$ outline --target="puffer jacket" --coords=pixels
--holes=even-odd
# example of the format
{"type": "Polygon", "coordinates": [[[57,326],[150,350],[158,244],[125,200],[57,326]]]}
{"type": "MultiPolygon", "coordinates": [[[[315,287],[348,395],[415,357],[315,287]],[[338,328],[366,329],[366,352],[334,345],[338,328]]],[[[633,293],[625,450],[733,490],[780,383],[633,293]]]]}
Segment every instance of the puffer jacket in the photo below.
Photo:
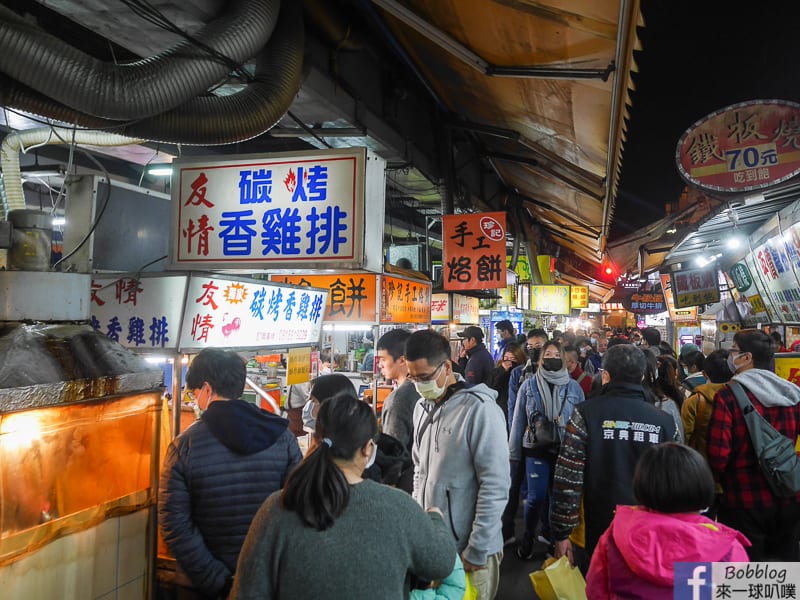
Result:
{"type": "Polygon", "coordinates": [[[675,562],[750,562],[744,547],[751,544],[742,533],[695,513],[664,514],[639,506],[618,506],[614,520],[600,539],[594,551],[586,580],[586,594],[594,600],[614,599],[671,600],[673,596],[675,562]]]}
{"type": "Polygon", "coordinates": [[[252,520],[266,498],[284,485],[289,473],[303,459],[295,437],[288,429],[288,421],[240,400],[222,400],[211,403],[201,418],[169,444],[161,476],[158,503],[158,515],[161,532],[165,542],[181,568],[192,582],[194,588],[213,598],[228,586],[236,566],[240,550],[252,520]]]}

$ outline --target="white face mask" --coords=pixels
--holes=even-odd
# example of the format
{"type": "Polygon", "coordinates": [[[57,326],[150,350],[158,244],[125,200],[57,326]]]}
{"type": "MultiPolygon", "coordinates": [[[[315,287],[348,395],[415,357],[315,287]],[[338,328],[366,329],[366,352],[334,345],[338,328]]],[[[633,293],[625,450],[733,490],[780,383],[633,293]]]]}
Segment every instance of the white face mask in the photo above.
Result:
{"type": "Polygon", "coordinates": [[[373,451],[371,455],[366,464],[365,469],[369,469],[375,462],[377,454],[377,444],[373,442],[373,451]]]}
{"type": "Polygon", "coordinates": [[[303,429],[310,433],[314,432],[315,428],[315,418],[313,414],[315,404],[313,400],[309,399],[304,406],[302,412],[303,429]]]}
{"type": "Polygon", "coordinates": [[[419,382],[415,381],[414,384],[417,391],[425,400],[436,400],[444,394],[446,389],[446,384],[440,387],[435,379],[429,381],[419,382]]]}

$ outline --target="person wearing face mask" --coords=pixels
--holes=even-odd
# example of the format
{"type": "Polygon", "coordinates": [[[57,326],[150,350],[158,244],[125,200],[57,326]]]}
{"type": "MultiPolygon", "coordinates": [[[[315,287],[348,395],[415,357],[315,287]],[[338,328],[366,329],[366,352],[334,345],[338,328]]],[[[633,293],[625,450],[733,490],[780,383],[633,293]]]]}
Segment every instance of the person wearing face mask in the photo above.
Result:
{"type": "Polygon", "coordinates": [[[239,553],[252,519],[266,498],[284,485],[289,474],[302,458],[296,438],[288,429],[288,421],[240,399],[245,386],[246,368],[243,359],[233,351],[206,348],[194,358],[186,374],[187,391],[203,413],[201,418],[172,441],[168,447],[161,474],[158,498],[158,521],[164,541],[177,562],[179,575],[188,577],[190,585],[180,590],[180,598],[226,598],[231,585],[239,553]],[[236,490],[235,502],[230,501],[231,490],[236,490]]]}
{"type": "Polygon", "coordinates": [[[800,435],[800,388],[794,383],[781,378],[768,368],[775,354],[770,336],[760,330],[749,329],[736,332],[727,359],[727,364],[733,374],[731,382],[722,387],[714,397],[708,429],[707,454],[710,466],[723,490],[718,513],[718,521],[742,531],[753,544],[747,550],[751,561],[800,561],[800,494],[789,497],[780,497],[774,494],[762,472],[740,407],[730,386],[734,381],[743,387],[753,408],[781,434],[793,441],[800,435]]]}
{"type": "Polygon", "coordinates": [[[508,397],[510,378],[512,372],[514,368],[525,363],[527,357],[521,346],[515,343],[508,343],[505,347],[503,354],[497,362],[497,366],[493,370],[489,379],[488,386],[498,392],[497,402],[504,414],[507,415],[508,411],[508,397]]]}
{"type": "MultiPolygon", "coordinates": [[[[355,388],[351,380],[344,375],[334,373],[332,374],[322,375],[313,380],[310,391],[302,412],[303,428],[307,433],[313,433],[315,429],[316,417],[319,410],[321,399],[329,398],[339,393],[348,392],[355,395],[355,388]]],[[[310,447],[315,442],[314,437],[312,435],[310,447]]]]}
{"type": "Polygon", "coordinates": [[[413,497],[425,508],[436,506],[442,508],[470,582],[478,591],[478,600],[491,600],[496,594],[499,582],[499,569],[503,554],[501,516],[507,501],[510,481],[504,417],[495,400],[497,393],[484,384],[470,386],[454,372],[450,359],[450,345],[446,338],[430,329],[414,332],[407,340],[405,351],[408,376],[423,399],[417,404],[414,414],[414,484],[413,497]]]}
{"type": "MultiPolygon", "coordinates": [[[[548,521],[546,510],[556,455],[549,451],[523,449],[522,441],[526,427],[531,423],[531,417],[538,412],[546,419],[557,422],[562,439],[565,427],[576,406],[583,402],[585,398],[583,391],[577,381],[571,378],[561,357],[561,348],[557,342],[549,341],[543,345],[539,367],[534,376],[525,381],[520,388],[509,438],[509,460],[524,462],[527,485],[527,495],[524,512],[525,533],[517,549],[517,555],[523,559],[532,559],[537,526],[542,516],[546,526],[548,521]]],[[[548,544],[549,527],[544,526],[541,534],[548,544]]]]}
{"type": "Polygon", "coordinates": [[[594,376],[601,369],[602,358],[608,349],[609,343],[608,339],[604,334],[596,339],[597,341],[596,352],[591,353],[587,358],[585,365],[585,370],[589,375],[594,376]]]}
{"type": "Polygon", "coordinates": [[[409,595],[409,575],[428,581],[445,578],[453,570],[456,553],[455,543],[440,509],[430,505],[427,515],[407,493],[363,478],[362,474],[376,455],[378,427],[372,408],[349,392],[322,401],[317,417],[314,448],[291,475],[283,490],[272,494],[257,512],[243,546],[231,595],[231,600],[330,598],[401,600],[409,595]],[[381,544],[379,558],[373,552],[375,539],[381,544]]]}

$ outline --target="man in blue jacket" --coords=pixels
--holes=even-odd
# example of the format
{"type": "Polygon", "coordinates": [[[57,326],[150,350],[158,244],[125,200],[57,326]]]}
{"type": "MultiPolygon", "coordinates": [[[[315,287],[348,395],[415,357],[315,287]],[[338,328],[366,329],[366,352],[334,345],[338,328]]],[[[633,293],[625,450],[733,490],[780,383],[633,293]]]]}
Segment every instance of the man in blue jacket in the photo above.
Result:
{"type": "Polygon", "coordinates": [[[483,342],[484,336],[482,329],[476,326],[468,326],[462,331],[456,334],[462,338],[462,346],[466,353],[465,378],[467,383],[471,385],[475,385],[488,382],[491,373],[495,367],[495,364],[491,354],[483,342]]]}
{"type": "Polygon", "coordinates": [[[183,589],[181,598],[213,599],[226,598],[231,587],[240,550],[254,515],[268,496],[282,487],[290,471],[303,459],[295,437],[289,430],[287,420],[266,412],[240,399],[244,389],[246,374],[245,362],[235,352],[216,349],[205,349],[196,356],[186,375],[186,388],[203,416],[172,441],[168,448],[161,477],[158,502],[158,515],[162,535],[179,568],[191,583],[190,589],[183,589]]]}

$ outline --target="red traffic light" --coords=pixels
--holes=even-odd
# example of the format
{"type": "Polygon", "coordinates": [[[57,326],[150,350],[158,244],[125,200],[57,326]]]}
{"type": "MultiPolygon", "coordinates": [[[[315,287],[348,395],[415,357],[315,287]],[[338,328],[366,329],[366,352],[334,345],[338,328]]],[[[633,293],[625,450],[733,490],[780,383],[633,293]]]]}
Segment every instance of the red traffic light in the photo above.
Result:
{"type": "Polygon", "coordinates": [[[606,265],[604,268],[604,273],[608,276],[614,275],[613,274],[613,269],[610,265],[606,265]]]}

